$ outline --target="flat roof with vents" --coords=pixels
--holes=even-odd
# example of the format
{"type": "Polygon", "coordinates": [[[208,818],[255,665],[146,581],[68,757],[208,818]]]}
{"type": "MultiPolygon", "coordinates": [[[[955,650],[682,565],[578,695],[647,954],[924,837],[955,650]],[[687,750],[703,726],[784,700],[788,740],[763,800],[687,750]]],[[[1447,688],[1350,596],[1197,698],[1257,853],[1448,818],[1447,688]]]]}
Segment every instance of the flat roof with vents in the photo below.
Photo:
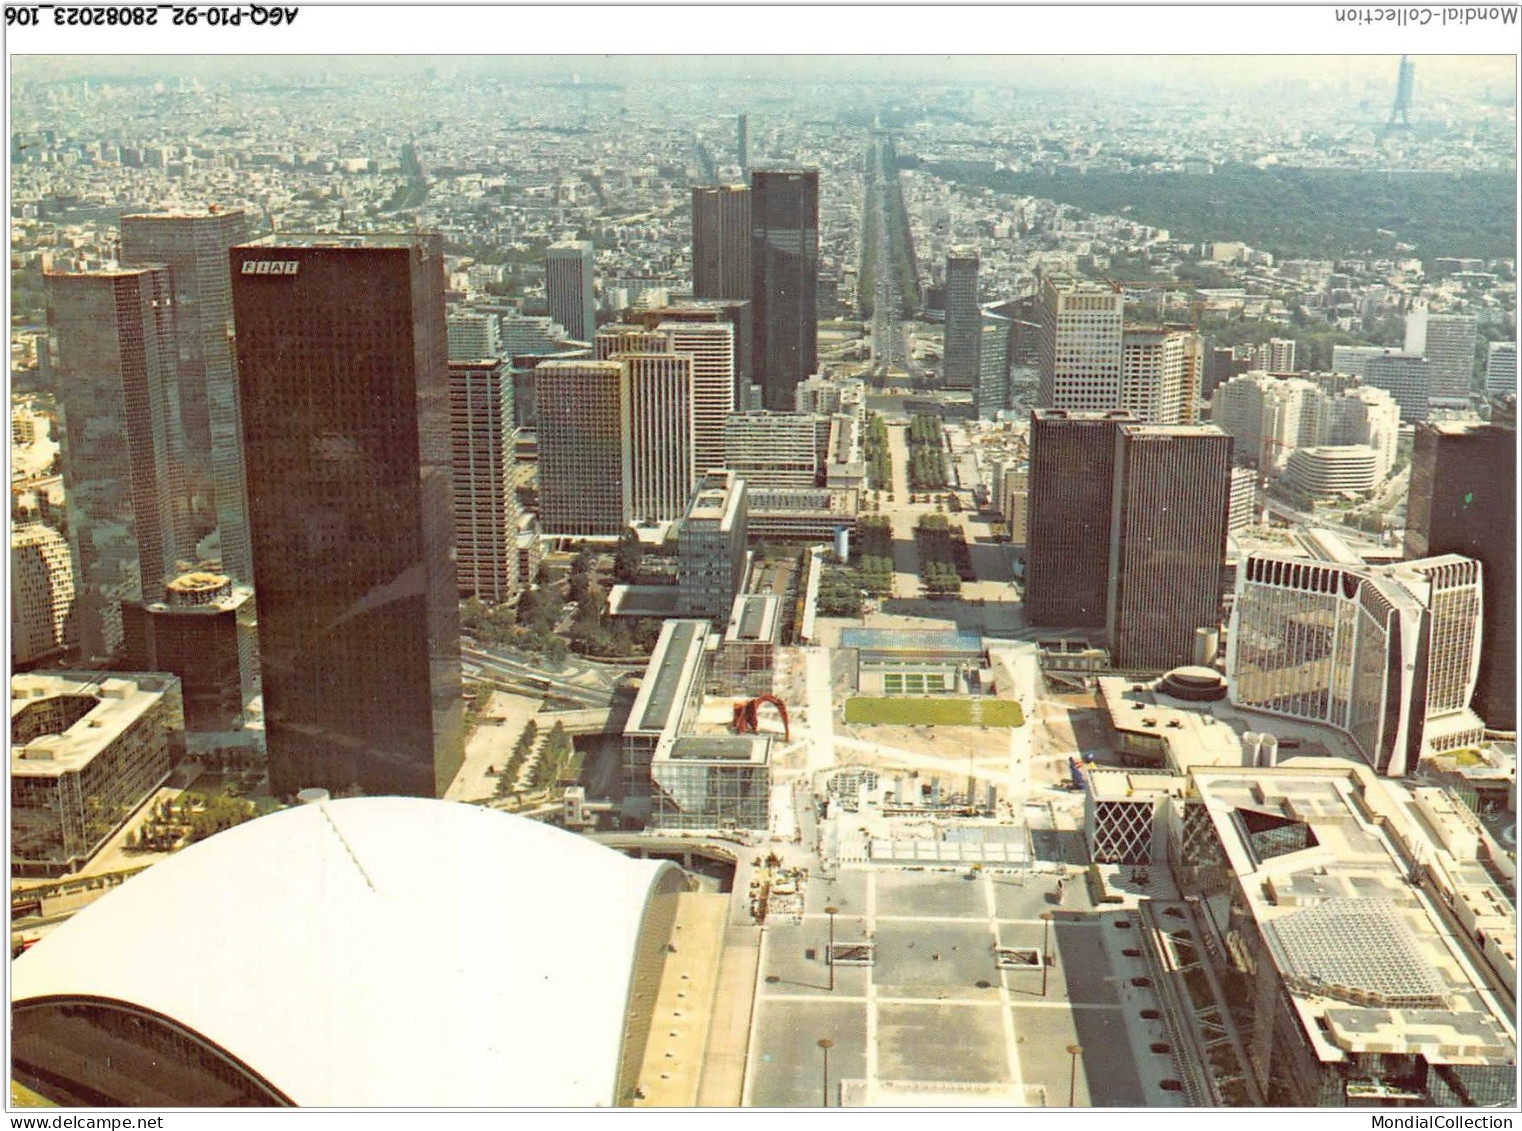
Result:
{"type": "Polygon", "coordinates": [[[633,706],[625,733],[661,734],[676,722],[672,711],[678,711],[696,675],[710,628],[707,621],[677,619],[666,622],[648,667],[646,676],[633,706]]]}

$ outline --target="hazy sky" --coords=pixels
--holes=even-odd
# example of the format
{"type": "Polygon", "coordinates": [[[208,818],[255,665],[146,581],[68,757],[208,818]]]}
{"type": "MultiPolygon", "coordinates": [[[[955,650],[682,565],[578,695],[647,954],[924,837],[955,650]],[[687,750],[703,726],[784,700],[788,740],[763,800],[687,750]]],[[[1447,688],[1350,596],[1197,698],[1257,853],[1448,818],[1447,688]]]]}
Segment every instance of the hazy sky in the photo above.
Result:
{"type": "MultiPolygon", "coordinates": [[[[14,79],[34,81],[77,76],[185,76],[341,74],[419,72],[431,67],[441,75],[488,73],[536,77],[579,73],[584,78],[630,81],[655,77],[692,81],[716,80],[774,82],[786,76],[796,81],[901,82],[918,80],[941,84],[951,78],[1046,89],[1139,83],[1151,87],[1248,87],[1297,79],[1313,83],[1341,79],[1395,79],[1398,56],[1345,56],[1218,55],[1204,56],[871,56],[867,55],[723,56],[684,55],[644,56],[319,56],[16,56],[12,58],[14,79]]],[[[1509,56],[1416,56],[1418,81],[1429,89],[1468,86],[1477,81],[1505,89],[1515,82],[1514,62],[1509,56]]]]}

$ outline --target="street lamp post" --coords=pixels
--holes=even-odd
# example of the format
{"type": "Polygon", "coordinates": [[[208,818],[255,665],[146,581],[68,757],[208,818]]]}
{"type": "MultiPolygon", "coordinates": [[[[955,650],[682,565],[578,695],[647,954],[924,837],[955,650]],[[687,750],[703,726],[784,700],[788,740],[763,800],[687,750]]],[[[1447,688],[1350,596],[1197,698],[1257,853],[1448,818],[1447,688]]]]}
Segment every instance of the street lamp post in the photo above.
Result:
{"type": "Polygon", "coordinates": [[[1049,935],[1052,912],[1047,911],[1040,914],[1043,921],[1043,943],[1040,957],[1043,975],[1042,986],[1042,997],[1044,998],[1047,994],[1049,958],[1049,935]]]}
{"type": "Polygon", "coordinates": [[[833,957],[833,923],[834,917],[838,912],[838,908],[832,905],[825,908],[829,924],[829,939],[825,958],[829,972],[829,988],[832,992],[835,987],[835,979],[833,957]]]}
{"type": "Polygon", "coordinates": [[[1072,1044],[1066,1047],[1072,1059],[1071,1065],[1069,1107],[1076,1106],[1076,1074],[1078,1059],[1083,1050],[1080,1044],[1072,1044]]]}
{"type": "Polygon", "coordinates": [[[823,1054],[822,1101],[822,1106],[829,1107],[829,1051],[833,1046],[834,1042],[829,1037],[821,1037],[817,1043],[823,1054]]]}

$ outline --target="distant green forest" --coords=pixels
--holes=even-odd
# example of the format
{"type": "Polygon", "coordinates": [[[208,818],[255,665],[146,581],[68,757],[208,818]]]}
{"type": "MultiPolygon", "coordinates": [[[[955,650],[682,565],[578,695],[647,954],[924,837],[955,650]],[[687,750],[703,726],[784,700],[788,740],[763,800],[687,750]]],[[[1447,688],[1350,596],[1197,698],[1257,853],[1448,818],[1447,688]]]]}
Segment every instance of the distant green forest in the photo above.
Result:
{"type": "Polygon", "coordinates": [[[1515,254],[1516,181],[1514,174],[1497,172],[1431,173],[1221,166],[1213,173],[1015,173],[984,162],[938,161],[919,165],[938,176],[962,184],[1054,200],[1091,213],[1121,215],[1169,231],[1171,238],[1189,242],[1237,240],[1279,256],[1328,258],[1366,253],[1394,254],[1396,241],[1412,245],[1427,267],[1438,255],[1495,259],[1515,254]]]}

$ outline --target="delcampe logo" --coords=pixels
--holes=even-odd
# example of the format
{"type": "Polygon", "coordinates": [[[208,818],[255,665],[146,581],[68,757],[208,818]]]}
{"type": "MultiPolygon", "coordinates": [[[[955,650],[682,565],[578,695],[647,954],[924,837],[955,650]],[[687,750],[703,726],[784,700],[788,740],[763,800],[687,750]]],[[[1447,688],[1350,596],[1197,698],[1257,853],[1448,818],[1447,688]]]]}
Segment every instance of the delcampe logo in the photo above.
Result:
{"type": "Polygon", "coordinates": [[[243,263],[241,274],[246,275],[289,275],[293,276],[298,273],[299,261],[255,260],[248,260],[243,263]]]}

